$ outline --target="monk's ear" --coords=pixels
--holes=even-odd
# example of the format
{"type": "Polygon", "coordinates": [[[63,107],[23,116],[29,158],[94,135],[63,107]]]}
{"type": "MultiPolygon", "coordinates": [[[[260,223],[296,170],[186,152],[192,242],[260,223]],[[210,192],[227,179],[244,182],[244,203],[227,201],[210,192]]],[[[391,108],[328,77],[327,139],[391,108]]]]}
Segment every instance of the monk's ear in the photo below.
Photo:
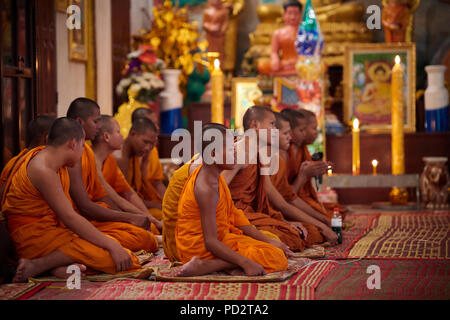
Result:
{"type": "Polygon", "coordinates": [[[83,127],[84,121],[82,118],[79,117],[78,116],[75,120],[81,124],[79,125],[82,125],[83,127]]]}
{"type": "Polygon", "coordinates": [[[76,147],[77,141],[74,137],[73,139],[71,139],[67,142],[67,146],[70,150],[74,150],[76,147]]]}
{"type": "Polygon", "coordinates": [[[259,124],[257,120],[255,119],[254,119],[250,121],[250,125],[249,128],[253,129],[257,129],[259,126],[259,124]]]}

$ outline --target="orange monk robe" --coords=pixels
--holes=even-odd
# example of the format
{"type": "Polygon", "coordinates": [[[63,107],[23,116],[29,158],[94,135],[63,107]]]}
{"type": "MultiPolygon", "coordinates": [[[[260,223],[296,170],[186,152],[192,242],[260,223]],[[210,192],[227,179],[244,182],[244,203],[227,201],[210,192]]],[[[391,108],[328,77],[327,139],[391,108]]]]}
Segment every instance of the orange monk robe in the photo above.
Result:
{"type": "MultiPolygon", "coordinates": [[[[217,235],[219,240],[236,252],[263,266],[267,273],[286,270],[288,265],[287,258],[282,250],[272,245],[252,238],[245,235],[236,227],[250,225],[250,223],[243,212],[235,207],[231,198],[230,192],[224,179],[220,174],[219,179],[219,200],[216,209],[216,213],[217,235]]],[[[191,174],[185,185],[180,198],[178,209],[178,220],[176,226],[176,243],[179,257],[184,264],[190,261],[194,256],[208,260],[216,258],[205,246],[200,211],[194,193],[195,182],[202,165],[191,174]]]]}
{"type": "MultiPolygon", "coordinates": [[[[152,233],[131,224],[119,222],[108,222],[90,221],[98,230],[109,235],[113,235],[121,244],[123,246],[133,251],[145,250],[154,252],[158,250],[157,240],[152,233]]],[[[107,194],[101,183],[100,179],[98,175],[96,166],[95,155],[91,148],[87,143],[86,143],[82,157],[82,174],[83,182],[90,199],[100,205],[107,207],[109,206],[99,200],[107,196],[107,194]]]]}
{"type": "MultiPolygon", "coordinates": [[[[288,181],[286,163],[284,159],[279,155],[279,168],[276,174],[270,176],[272,183],[277,190],[283,197],[287,202],[291,202],[298,198],[297,194],[294,191],[288,181]]],[[[307,246],[324,242],[324,239],[317,227],[306,223],[302,223],[308,231],[307,241],[306,242],[307,246]]]]}
{"type": "Polygon", "coordinates": [[[274,234],[293,251],[302,251],[305,247],[305,242],[301,238],[298,230],[287,223],[281,213],[272,208],[264,188],[264,181],[259,172],[260,169],[258,164],[252,164],[238,172],[229,185],[232,198],[237,208],[243,210],[246,216],[252,224],[259,230],[265,230],[274,234]]]}
{"type": "MultiPolygon", "coordinates": [[[[305,185],[300,188],[297,194],[300,198],[313,208],[319,212],[325,215],[330,221],[333,213],[333,208],[337,206],[340,208],[341,214],[344,214],[344,211],[339,204],[334,203],[332,204],[322,205],[318,199],[316,191],[314,188],[311,179],[305,183],[305,185]]],[[[305,161],[312,161],[312,159],[308,149],[306,145],[299,149],[298,150],[295,156],[293,146],[290,147],[288,151],[288,162],[287,160],[288,168],[288,182],[293,183],[297,176],[300,169],[301,164],[305,161]]]]}
{"type": "MultiPolygon", "coordinates": [[[[153,148],[149,155],[146,170],[148,172],[143,172],[141,167],[142,157],[132,156],[129,161],[127,180],[135,191],[136,191],[141,198],[148,201],[157,202],[162,204],[162,200],[157,190],[153,184],[153,180],[162,180],[163,178],[162,166],[159,160],[159,155],[156,148],[153,148]]],[[[161,220],[162,218],[162,210],[155,208],[147,209],[156,219],[161,220]]]]}
{"type": "Polygon", "coordinates": [[[12,171],[16,164],[29,150],[25,148],[16,156],[10,159],[6,164],[3,169],[1,173],[0,180],[0,190],[2,190],[6,183],[12,171]]]}
{"type": "MultiPolygon", "coordinates": [[[[178,218],[178,205],[181,193],[185,184],[189,177],[189,172],[191,164],[198,156],[198,153],[187,163],[173,173],[163,199],[162,211],[163,211],[162,217],[163,227],[163,246],[165,254],[171,262],[180,261],[176,245],[175,234],[176,225],[178,218]]],[[[265,230],[260,230],[268,237],[277,239],[277,240],[281,241],[277,236],[265,230]]]]}
{"type": "MultiPolygon", "coordinates": [[[[92,269],[112,274],[116,273],[115,264],[108,251],[93,244],[81,238],[65,226],[52,210],[39,192],[32,184],[28,177],[27,166],[31,159],[46,147],[42,146],[32,150],[18,161],[6,184],[5,194],[2,200],[2,207],[7,218],[9,232],[14,242],[19,257],[29,259],[36,259],[58,250],[75,261],[83,264],[92,269]]],[[[67,168],[59,168],[58,172],[65,195],[71,201],[69,192],[70,180],[67,168]]],[[[133,261],[132,269],[126,271],[135,271],[141,269],[137,258],[131,251],[127,250],[133,261]]],[[[112,235],[108,236],[114,239],[112,235]]]]}

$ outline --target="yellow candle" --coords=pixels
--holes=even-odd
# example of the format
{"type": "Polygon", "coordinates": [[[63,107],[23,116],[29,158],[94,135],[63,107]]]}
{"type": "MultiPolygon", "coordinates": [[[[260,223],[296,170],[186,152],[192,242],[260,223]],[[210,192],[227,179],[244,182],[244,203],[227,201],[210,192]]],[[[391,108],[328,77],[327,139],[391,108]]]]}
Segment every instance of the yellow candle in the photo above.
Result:
{"type": "Polygon", "coordinates": [[[332,168],[329,167],[327,172],[328,174],[328,176],[332,176],[333,172],[332,173],[332,168]]]}
{"type": "Polygon", "coordinates": [[[400,58],[397,54],[395,58],[395,64],[392,70],[391,90],[391,102],[392,132],[391,130],[392,142],[391,148],[392,154],[392,174],[397,175],[405,173],[404,164],[404,132],[403,117],[404,99],[403,95],[404,81],[404,71],[400,63],[400,58]]]}
{"type": "Polygon", "coordinates": [[[356,117],[353,122],[352,137],[352,174],[355,175],[359,175],[360,173],[360,138],[359,131],[360,133],[359,125],[359,121],[356,117]]]}
{"type": "Polygon", "coordinates": [[[220,68],[220,62],[217,58],[214,62],[214,67],[211,74],[212,90],[211,113],[211,122],[223,124],[224,122],[224,105],[223,107],[224,101],[224,85],[223,74],[220,68]]]}
{"type": "Polygon", "coordinates": [[[375,158],[374,160],[372,160],[373,171],[373,175],[376,175],[377,174],[377,170],[378,162],[375,158]]]}

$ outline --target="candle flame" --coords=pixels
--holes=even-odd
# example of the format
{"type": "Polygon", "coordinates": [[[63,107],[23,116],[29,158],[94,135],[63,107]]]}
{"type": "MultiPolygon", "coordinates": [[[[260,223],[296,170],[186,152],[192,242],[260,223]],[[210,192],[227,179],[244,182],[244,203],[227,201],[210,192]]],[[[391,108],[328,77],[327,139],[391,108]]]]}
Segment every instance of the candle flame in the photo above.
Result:
{"type": "Polygon", "coordinates": [[[359,128],[359,121],[356,117],[353,122],[353,129],[356,130],[359,128]]]}
{"type": "Polygon", "coordinates": [[[378,161],[375,159],[373,161],[372,159],[372,164],[375,168],[378,164],[378,161]]]}
{"type": "Polygon", "coordinates": [[[399,55],[396,55],[395,60],[395,62],[397,65],[400,64],[401,60],[399,55]]]}
{"type": "Polygon", "coordinates": [[[214,67],[215,69],[219,69],[220,67],[220,60],[219,59],[215,59],[214,62],[214,67]]]}

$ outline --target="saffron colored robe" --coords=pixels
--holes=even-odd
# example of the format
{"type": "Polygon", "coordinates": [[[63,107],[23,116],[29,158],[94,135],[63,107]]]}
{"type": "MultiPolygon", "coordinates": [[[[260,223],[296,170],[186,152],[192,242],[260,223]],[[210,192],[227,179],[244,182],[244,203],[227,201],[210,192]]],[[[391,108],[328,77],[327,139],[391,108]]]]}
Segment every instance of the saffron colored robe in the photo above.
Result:
{"type": "MultiPolygon", "coordinates": [[[[32,184],[28,177],[27,170],[28,163],[45,147],[43,146],[34,149],[21,158],[14,168],[6,184],[5,194],[2,200],[2,207],[7,218],[8,230],[14,242],[19,257],[29,259],[36,259],[58,250],[78,263],[81,263],[92,269],[115,275],[115,264],[108,251],[93,244],[83,239],[66,227],[49,206],[40,193],[32,184]]],[[[70,180],[67,168],[63,167],[58,170],[58,174],[61,180],[62,187],[67,198],[71,201],[69,192],[70,180]]],[[[137,258],[131,251],[126,249],[132,258],[133,264],[129,272],[141,269],[137,258]]],[[[114,239],[114,230],[105,234],[114,239]]]]}
{"type": "MultiPolygon", "coordinates": [[[[286,163],[283,157],[279,156],[279,168],[278,172],[270,177],[273,185],[282,196],[288,202],[294,201],[298,197],[292,188],[288,181],[286,163]]],[[[307,230],[308,234],[306,241],[307,246],[324,242],[324,239],[320,232],[318,228],[312,225],[301,222],[307,230]]]]}
{"type": "Polygon", "coordinates": [[[300,236],[299,231],[287,223],[282,214],[271,207],[269,200],[264,188],[264,179],[261,177],[259,165],[252,164],[247,167],[239,171],[230,183],[229,186],[232,198],[237,208],[243,210],[246,216],[252,224],[259,230],[263,230],[268,231],[274,234],[293,251],[302,251],[305,247],[305,242],[300,236]]]}
{"type": "MultiPolygon", "coordinates": [[[[148,162],[144,172],[142,169],[142,164],[143,158],[141,157],[132,156],[129,161],[127,180],[131,186],[138,194],[144,200],[162,203],[162,199],[153,184],[153,180],[161,180],[164,178],[161,164],[159,160],[159,155],[157,149],[153,147],[148,156],[148,162]]],[[[162,210],[155,208],[147,209],[156,219],[161,220],[162,218],[162,210]]]]}
{"type": "Polygon", "coordinates": [[[28,148],[25,148],[17,155],[9,160],[4,167],[1,173],[0,180],[0,191],[2,190],[6,183],[12,171],[16,164],[29,150],[28,148]]]}
{"type": "MultiPolygon", "coordinates": [[[[90,222],[100,231],[109,234],[113,234],[114,236],[124,247],[134,251],[144,250],[154,252],[158,250],[157,240],[152,233],[139,227],[127,223],[119,222],[103,222],[91,220],[90,222]]],[[[104,203],[100,200],[108,195],[102,185],[97,173],[95,155],[89,144],[85,144],[85,148],[82,157],[82,174],[83,182],[91,200],[102,206],[109,207],[104,203]]]]}
{"type": "MultiPolygon", "coordinates": [[[[248,258],[264,267],[267,273],[286,270],[288,265],[287,258],[282,250],[272,245],[252,238],[245,235],[237,227],[242,226],[251,225],[242,210],[237,209],[234,205],[228,188],[224,179],[220,174],[219,179],[219,200],[216,209],[216,219],[218,240],[222,242],[236,252],[248,258]]],[[[196,256],[202,259],[214,259],[215,257],[205,246],[200,211],[194,193],[194,189],[197,177],[202,165],[191,174],[188,179],[181,194],[178,209],[178,220],[176,226],[176,242],[179,256],[182,262],[186,263],[196,256]]]]}

